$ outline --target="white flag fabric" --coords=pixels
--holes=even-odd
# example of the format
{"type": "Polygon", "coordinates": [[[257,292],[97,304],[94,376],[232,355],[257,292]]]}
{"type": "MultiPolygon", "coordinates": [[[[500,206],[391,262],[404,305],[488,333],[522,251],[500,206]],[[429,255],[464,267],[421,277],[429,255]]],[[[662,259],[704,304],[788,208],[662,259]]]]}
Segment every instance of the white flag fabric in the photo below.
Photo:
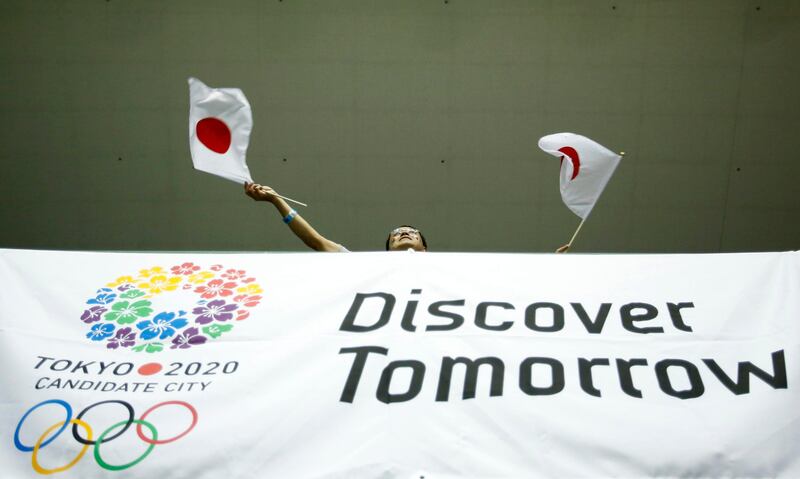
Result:
{"type": "Polygon", "coordinates": [[[620,160],[621,156],[588,138],[572,133],[558,133],[542,137],[539,141],[539,147],[546,152],[561,159],[560,182],[560,189],[563,201],[570,210],[583,219],[587,218],[615,170],[620,160]]]}
{"type": "Polygon", "coordinates": [[[187,478],[396,479],[577,478],[800,477],[800,320],[800,252],[672,255],[588,255],[365,252],[338,255],[249,253],[112,253],[0,250],[0,479],[65,478],[187,478]]]}
{"type": "Polygon", "coordinates": [[[190,100],[189,125],[190,150],[195,169],[216,175],[238,183],[253,182],[246,162],[246,154],[253,123],[250,104],[241,90],[236,88],[210,88],[197,78],[189,78],[190,100]]]}

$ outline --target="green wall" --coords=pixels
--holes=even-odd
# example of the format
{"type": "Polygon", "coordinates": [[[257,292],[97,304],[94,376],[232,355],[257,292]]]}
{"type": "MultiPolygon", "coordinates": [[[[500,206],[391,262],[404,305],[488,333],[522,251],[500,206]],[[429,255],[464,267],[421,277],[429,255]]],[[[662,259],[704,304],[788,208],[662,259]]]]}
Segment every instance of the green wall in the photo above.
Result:
{"type": "Polygon", "coordinates": [[[387,231],[401,223],[419,225],[435,251],[545,252],[566,242],[580,221],[561,202],[558,190],[558,161],[537,149],[538,137],[568,130],[583,134],[627,155],[575,244],[575,252],[707,252],[799,249],[800,146],[800,2],[732,0],[346,1],[323,0],[157,1],[107,0],[5,1],[0,4],[0,166],[0,247],[109,250],[303,250],[270,205],[249,201],[236,184],[192,170],[188,149],[188,76],[196,76],[211,86],[243,88],[251,103],[255,121],[247,160],[255,179],[312,205],[300,212],[323,234],[353,250],[381,250],[387,231]]]}

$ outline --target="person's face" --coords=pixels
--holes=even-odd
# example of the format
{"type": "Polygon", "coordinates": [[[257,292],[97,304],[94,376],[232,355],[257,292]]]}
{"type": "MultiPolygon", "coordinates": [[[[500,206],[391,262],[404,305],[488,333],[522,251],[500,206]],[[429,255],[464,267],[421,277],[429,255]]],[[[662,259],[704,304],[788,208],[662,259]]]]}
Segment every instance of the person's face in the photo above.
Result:
{"type": "Polygon", "coordinates": [[[389,242],[389,251],[404,251],[410,249],[418,251],[425,251],[421,236],[418,230],[410,227],[400,227],[395,229],[390,233],[389,242]]]}

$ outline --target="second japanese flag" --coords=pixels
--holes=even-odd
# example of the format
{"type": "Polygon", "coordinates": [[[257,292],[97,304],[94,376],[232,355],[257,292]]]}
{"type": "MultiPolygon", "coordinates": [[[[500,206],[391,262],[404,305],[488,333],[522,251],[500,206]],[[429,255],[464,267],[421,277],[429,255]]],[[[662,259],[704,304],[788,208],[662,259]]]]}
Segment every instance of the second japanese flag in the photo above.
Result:
{"type": "Polygon", "coordinates": [[[539,141],[539,147],[544,151],[561,159],[560,180],[560,190],[563,201],[570,210],[583,219],[588,216],[612,175],[622,157],[588,138],[572,133],[558,133],[542,137],[539,141]]]}

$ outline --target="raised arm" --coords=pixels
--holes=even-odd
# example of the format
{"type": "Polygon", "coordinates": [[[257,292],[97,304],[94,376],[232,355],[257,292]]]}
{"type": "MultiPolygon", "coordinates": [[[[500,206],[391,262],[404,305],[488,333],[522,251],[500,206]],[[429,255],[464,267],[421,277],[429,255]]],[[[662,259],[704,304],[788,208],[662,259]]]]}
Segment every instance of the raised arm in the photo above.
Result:
{"type": "Polygon", "coordinates": [[[247,195],[257,201],[266,201],[272,203],[276,208],[281,216],[295,235],[303,241],[307,246],[316,251],[334,252],[343,251],[342,246],[322,236],[307,222],[288,205],[282,198],[278,197],[272,188],[253,183],[245,183],[244,188],[247,195]]]}

